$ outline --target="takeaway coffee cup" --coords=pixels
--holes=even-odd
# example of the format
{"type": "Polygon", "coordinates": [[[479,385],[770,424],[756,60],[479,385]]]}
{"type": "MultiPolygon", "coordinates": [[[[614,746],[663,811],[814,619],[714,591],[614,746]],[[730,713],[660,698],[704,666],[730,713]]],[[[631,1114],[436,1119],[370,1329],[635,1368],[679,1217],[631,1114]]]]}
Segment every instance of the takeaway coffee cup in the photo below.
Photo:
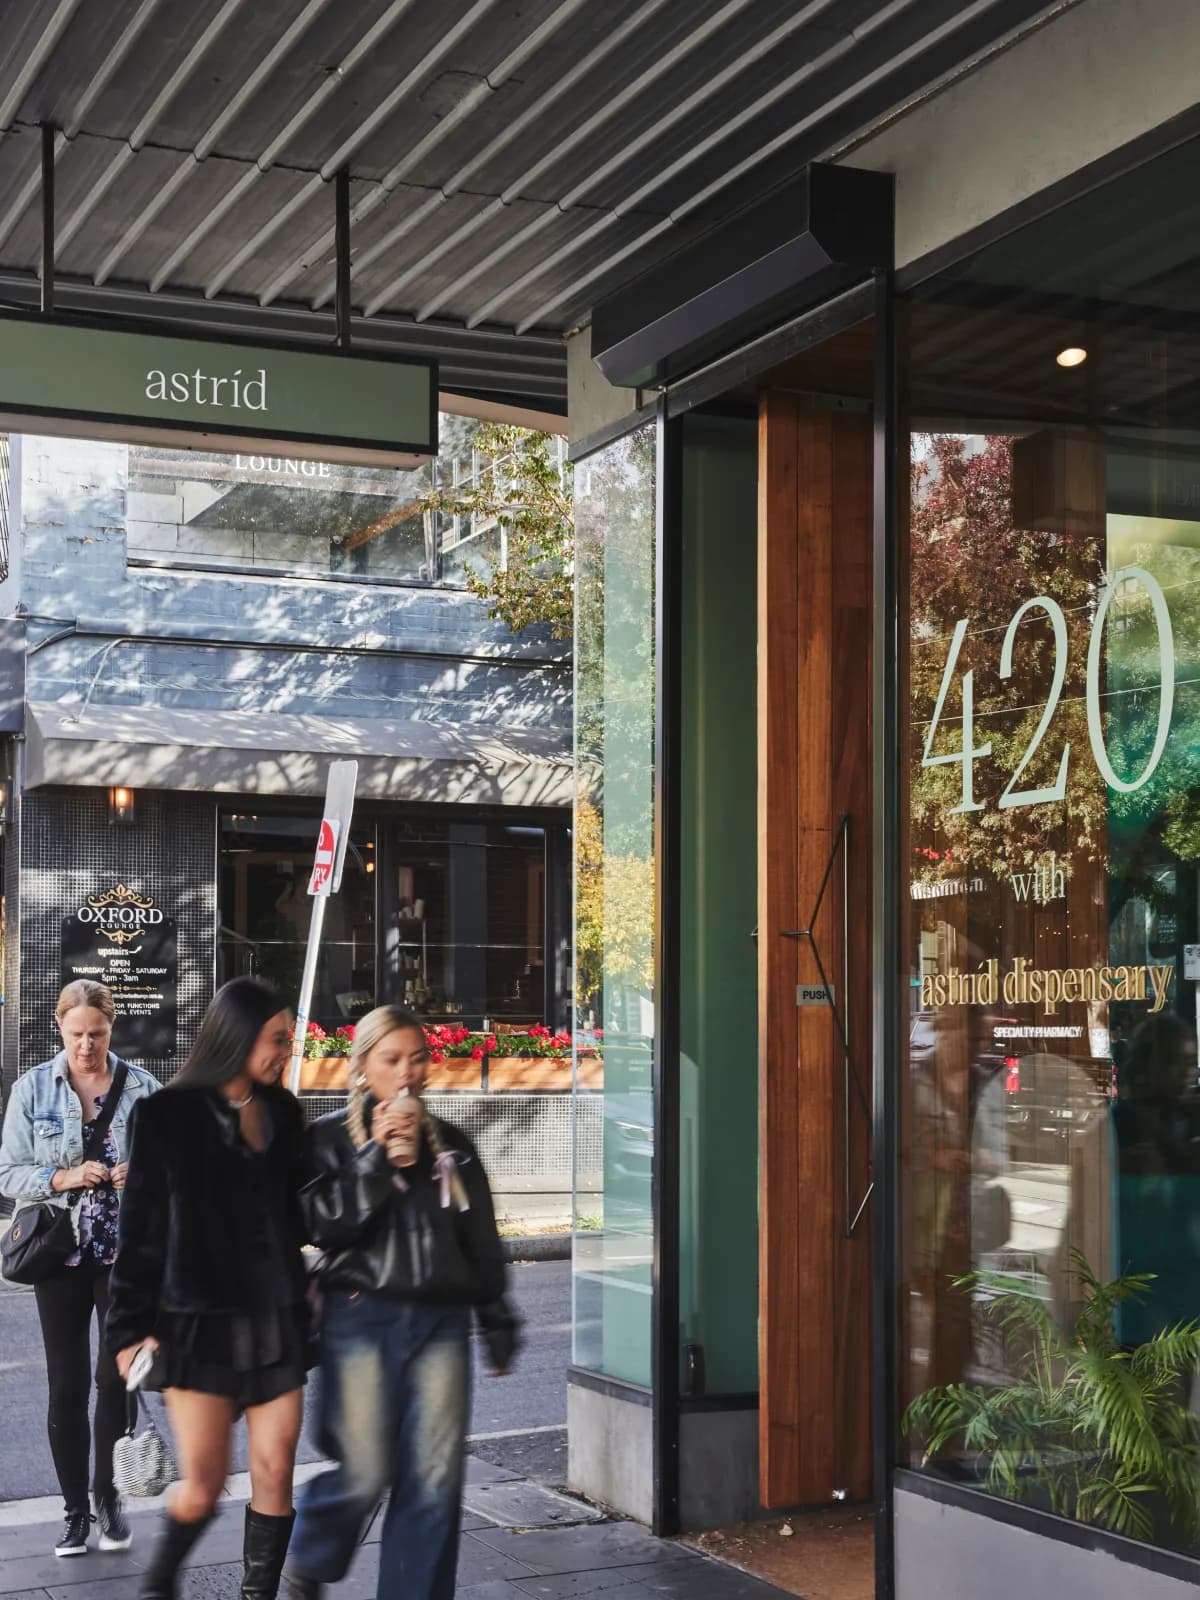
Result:
{"type": "Polygon", "coordinates": [[[410,1126],[404,1136],[390,1138],[388,1144],[388,1154],[390,1162],[400,1167],[408,1167],[414,1165],[418,1157],[419,1145],[420,1107],[419,1097],[411,1094],[408,1088],[402,1088],[392,1103],[392,1108],[398,1110],[411,1108],[410,1126]]]}

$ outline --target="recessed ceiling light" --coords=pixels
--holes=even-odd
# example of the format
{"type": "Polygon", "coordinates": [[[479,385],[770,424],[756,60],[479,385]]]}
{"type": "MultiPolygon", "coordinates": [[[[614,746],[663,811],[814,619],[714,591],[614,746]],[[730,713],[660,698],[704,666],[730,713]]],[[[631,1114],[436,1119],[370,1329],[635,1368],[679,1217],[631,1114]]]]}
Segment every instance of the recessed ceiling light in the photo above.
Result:
{"type": "Polygon", "coordinates": [[[1071,368],[1079,366],[1087,360],[1087,350],[1081,347],[1069,347],[1060,351],[1056,357],[1057,364],[1065,368],[1071,368]]]}

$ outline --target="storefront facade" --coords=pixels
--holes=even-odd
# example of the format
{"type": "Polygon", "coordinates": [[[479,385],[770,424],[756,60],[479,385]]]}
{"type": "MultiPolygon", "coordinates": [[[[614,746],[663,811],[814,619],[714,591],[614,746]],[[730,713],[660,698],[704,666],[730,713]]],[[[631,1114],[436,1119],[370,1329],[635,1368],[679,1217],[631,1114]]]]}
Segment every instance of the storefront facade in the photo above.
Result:
{"type": "Polygon", "coordinates": [[[1183,8],[1092,3],[1077,6],[846,154],[845,163],[894,178],[894,196],[844,189],[849,244],[826,253],[836,281],[806,279],[749,313],[752,282],[780,238],[744,223],[740,260],[710,241],[724,274],[708,301],[683,259],[599,306],[572,353],[579,532],[577,648],[577,998],[605,1034],[603,1234],[577,1238],[571,1481],[666,1530],[736,1521],[761,1509],[874,1503],[879,1595],[1043,1593],[1183,1596],[1199,1577],[1195,1413],[1199,925],[1195,865],[1194,599],[1197,228],[1189,192],[1200,126],[1177,54],[1198,24],[1183,8]]]}
{"type": "Polygon", "coordinates": [[[117,1048],[166,1077],[188,1048],[216,984],[249,972],[297,994],[312,904],[306,892],[329,760],[345,754],[360,761],[359,793],[344,883],[327,920],[311,1017],[331,1036],[382,1001],[405,1002],[433,1023],[474,1029],[564,1028],[569,1021],[570,687],[565,646],[534,630],[515,640],[461,584],[464,562],[496,553],[497,529],[421,508],[435,473],[462,483],[473,469],[471,422],[444,418],[441,458],[411,471],[21,434],[9,438],[7,567],[0,598],[7,615],[5,674],[13,690],[6,714],[4,1083],[53,1051],[53,997],[71,975],[111,980],[118,997],[117,1048]]]}
{"type": "Polygon", "coordinates": [[[1183,1595],[1199,1576],[1189,1384],[1197,957],[1190,571],[1196,522],[1193,342],[1199,18],[1192,0],[852,0],[803,6],[705,3],[497,8],[456,30],[435,5],[329,10],[311,37],[277,34],[278,7],[247,8],[235,33],[197,6],[189,55],[129,47],[155,8],[110,6],[103,52],[75,24],[17,41],[1,241],[8,292],[54,322],[55,161],[62,162],[66,310],[436,359],[463,403],[563,410],[562,339],[577,500],[574,780],[566,652],[487,628],[452,586],[476,536],[494,553],[503,529],[429,529],[393,481],[288,461],[251,439],[232,466],[39,441],[40,462],[15,458],[1,722],[8,744],[6,1076],[42,1048],[63,949],[86,963],[96,917],[129,916],[181,972],[149,1023],[185,1046],[217,971],[293,959],[295,864],[332,755],[360,759],[358,859],[320,1005],[334,1022],[373,991],[479,1019],[574,1000],[578,1083],[602,1046],[604,1085],[576,1098],[575,1336],[568,1397],[572,1486],[670,1533],[792,1507],[872,1507],[878,1595],[1183,1595]],[[456,883],[488,886],[506,926],[456,935],[456,883]],[[574,800],[574,960],[559,925],[566,799],[574,800]],[[255,125],[227,156],[213,130],[242,115],[249,60],[255,125]],[[308,489],[328,497],[300,529],[278,498],[308,489]],[[68,882],[55,834],[86,842],[85,873],[68,882]],[[538,859],[546,884],[538,973],[538,859]]]}

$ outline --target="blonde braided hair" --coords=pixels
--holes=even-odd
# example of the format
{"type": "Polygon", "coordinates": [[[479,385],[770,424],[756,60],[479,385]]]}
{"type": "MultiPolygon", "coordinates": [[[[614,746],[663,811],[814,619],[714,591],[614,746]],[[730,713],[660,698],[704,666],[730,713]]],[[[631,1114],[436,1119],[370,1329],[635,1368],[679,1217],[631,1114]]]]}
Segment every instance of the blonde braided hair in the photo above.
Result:
{"type": "MultiPolygon", "coordinates": [[[[371,1138],[365,1119],[365,1081],[359,1065],[380,1042],[393,1032],[414,1029],[424,1035],[423,1024],[414,1012],[398,1005],[384,1005],[374,1009],[356,1024],[350,1059],[349,1089],[346,1114],[347,1129],[356,1148],[362,1148],[371,1138]]],[[[419,1108],[419,1132],[425,1139],[436,1162],[446,1153],[437,1119],[430,1113],[421,1097],[417,1096],[419,1108]]],[[[452,1196],[459,1212],[468,1210],[468,1201],[461,1176],[455,1165],[449,1179],[452,1196]]]]}

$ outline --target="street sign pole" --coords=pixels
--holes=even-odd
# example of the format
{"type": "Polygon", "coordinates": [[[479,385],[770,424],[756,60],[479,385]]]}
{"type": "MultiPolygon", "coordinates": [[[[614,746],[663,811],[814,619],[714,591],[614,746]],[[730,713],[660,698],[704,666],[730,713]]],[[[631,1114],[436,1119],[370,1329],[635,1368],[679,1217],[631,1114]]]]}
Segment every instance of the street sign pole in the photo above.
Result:
{"type": "Polygon", "coordinates": [[[294,1095],[300,1092],[303,1056],[326,909],[330,896],[340,889],[353,812],[357,775],[357,763],[353,761],[332,762],[329,772],[325,804],[308,892],[314,900],[296,1015],[292,1054],[289,1069],[289,1087],[294,1095]]]}
{"type": "Polygon", "coordinates": [[[289,1071],[289,1088],[294,1095],[300,1092],[303,1055],[326,907],[328,903],[329,894],[319,894],[314,900],[299,999],[297,1004],[293,1048],[289,1071]]]}

